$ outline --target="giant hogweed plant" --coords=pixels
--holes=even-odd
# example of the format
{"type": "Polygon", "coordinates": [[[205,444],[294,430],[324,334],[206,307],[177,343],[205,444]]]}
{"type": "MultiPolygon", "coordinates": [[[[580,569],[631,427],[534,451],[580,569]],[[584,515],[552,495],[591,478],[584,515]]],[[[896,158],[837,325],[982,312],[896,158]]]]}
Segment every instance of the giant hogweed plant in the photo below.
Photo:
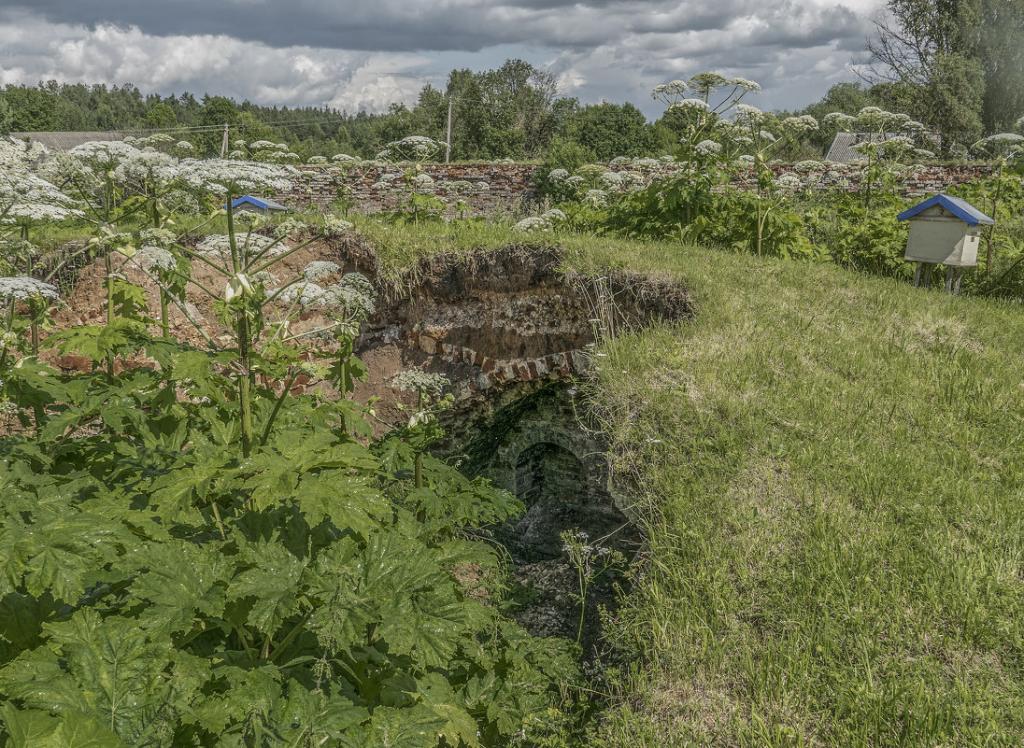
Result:
{"type": "Polygon", "coordinates": [[[908,160],[934,158],[935,154],[926,149],[917,147],[917,142],[924,136],[925,127],[905,114],[890,112],[875,106],[863,107],[855,116],[834,111],[823,118],[823,124],[832,129],[854,133],[863,138],[852,147],[863,155],[860,183],[860,191],[865,219],[871,213],[876,195],[885,192],[892,192],[895,185],[906,169],[905,164],[908,160]]]}
{"type": "Polygon", "coordinates": [[[630,235],[651,236],[677,235],[681,240],[740,247],[759,255],[808,255],[812,251],[802,234],[799,217],[786,209],[792,186],[776,180],[769,163],[781,147],[818,126],[812,117],[791,117],[781,120],[743,102],[747,95],[760,89],[753,81],[725,77],[715,73],[702,73],[687,81],[675,81],[655,87],[653,97],[668,105],[666,117],[680,133],[679,163],[670,176],[655,180],[647,187],[627,194],[610,209],[607,221],[609,227],[630,235]],[[752,171],[756,189],[751,193],[729,187],[731,179],[742,171],[752,171]]]}
{"type": "Polygon", "coordinates": [[[341,269],[310,265],[295,279],[271,280],[284,258],[302,246],[240,228],[229,204],[235,191],[269,187],[285,177],[277,167],[213,161],[183,164],[182,179],[225,200],[228,233],[191,248],[179,243],[163,250],[216,269],[226,285],[216,305],[232,332],[232,345],[195,348],[150,333],[138,317],[51,335],[53,344],[99,363],[142,352],[152,365],[64,376],[24,354],[6,369],[2,385],[5,401],[39,413],[33,435],[7,436],[0,451],[0,716],[8,745],[81,746],[487,746],[525,741],[544,726],[576,668],[561,643],[533,638],[500,615],[485,593],[458,581],[467,569],[475,579],[499,579],[499,559],[490,547],[472,539],[478,528],[507,519],[521,508],[513,498],[424,454],[430,435],[419,426],[440,395],[437,381],[420,398],[413,430],[374,442],[364,409],[345,397],[361,370],[350,345],[358,323],[372,308],[368,283],[353,276],[325,285],[341,269]],[[332,382],[342,397],[291,394],[296,371],[332,382]],[[305,332],[292,325],[298,310],[327,309],[327,325],[305,332]],[[310,362],[310,351],[332,356],[328,366],[310,362]]]}

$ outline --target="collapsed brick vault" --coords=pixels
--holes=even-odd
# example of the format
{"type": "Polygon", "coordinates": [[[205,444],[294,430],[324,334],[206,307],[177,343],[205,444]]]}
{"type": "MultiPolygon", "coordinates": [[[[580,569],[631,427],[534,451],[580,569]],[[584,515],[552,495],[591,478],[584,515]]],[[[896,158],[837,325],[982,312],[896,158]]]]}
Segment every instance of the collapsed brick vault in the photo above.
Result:
{"type": "MultiPolygon", "coordinates": [[[[631,555],[640,545],[639,531],[629,520],[631,501],[617,490],[609,468],[605,436],[589,414],[581,383],[591,372],[598,337],[625,333],[653,323],[690,317],[692,310],[687,293],[678,283],[617,271],[595,276],[562,271],[562,253],[553,249],[510,247],[498,251],[427,258],[389,288],[395,289],[362,336],[358,353],[369,366],[371,390],[385,403],[401,395],[376,389],[399,369],[414,366],[447,375],[453,382],[456,404],[444,417],[448,438],[437,450],[471,475],[484,476],[520,497],[527,509],[519,519],[493,531],[513,559],[513,575],[524,600],[514,616],[534,634],[576,637],[580,612],[571,592],[576,588],[576,572],[565,560],[560,532],[581,529],[593,541],[631,555]]],[[[599,605],[614,606],[613,581],[606,577],[588,599],[583,638],[584,652],[594,653],[600,626],[599,605]]],[[[404,414],[377,411],[397,423],[404,414]]]]}
{"type": "Polygon", "coordinates": [[[392,286],[393,292],[362,336],[359,353],[369,365],[372,380],[386,380],[391,372],[411,365],[447,375],[452,381],[457,404],[444,416],[449,436],[439,451],[459,461],[468,473],[487,477],[524,500],[528,512],[513,526],[499,532],[514,557],[531,561],[560,555],[559,531],[582,527],[594,537],[636,539],[624,529],[626,503],[616,494],[610,478],[603,435],[589,420],[584,403],[572,381],[589,374],[594,344],[600,336],[621,334],[652,323],[688,317],[692,312],[688,295],[678,283],[617,271],[595,276],[562,271],[562,254],[556,249],[509,247],[498,251],[428,257],[392,286]]]}

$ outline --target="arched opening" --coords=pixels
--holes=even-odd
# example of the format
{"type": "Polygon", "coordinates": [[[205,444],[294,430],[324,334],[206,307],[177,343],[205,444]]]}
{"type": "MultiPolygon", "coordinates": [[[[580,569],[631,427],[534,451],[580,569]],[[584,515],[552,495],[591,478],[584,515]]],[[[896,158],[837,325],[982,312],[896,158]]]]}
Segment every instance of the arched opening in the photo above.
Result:
{"type": "Polygon", "coordinates": [[[526,562],[554,559],[562,555],[561,532],[576,528],[580,523],[580,510],[588,499],[584,465],[574,454],[563,447],[548,440],[534,444],[522,450],[514,463],[514,490],[517,496],[526,506],[526,512],[504,532],[506,544],[514,557],[526,562]]]}
{"type": "Polygon", "coordinates": [[[580,460],[568,450],[551,442],[541,442],[524,449],[520,454],[515,467],[516,495],[528,506],[544,501],[553,500],[575,504],[583,500],[585,489],[585,476],[583,466],[580,460]]]}

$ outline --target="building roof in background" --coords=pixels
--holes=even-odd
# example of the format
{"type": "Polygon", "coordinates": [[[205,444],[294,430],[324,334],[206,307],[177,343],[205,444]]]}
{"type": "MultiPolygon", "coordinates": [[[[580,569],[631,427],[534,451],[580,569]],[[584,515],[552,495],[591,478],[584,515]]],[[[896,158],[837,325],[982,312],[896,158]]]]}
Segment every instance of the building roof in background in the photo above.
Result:
{"type": "MultiPolygon", "coordinates": [[[[886,133],[838,132],[835,137],[825,157],[825,161],[840,163],[848,163],[865,159],[864,155],[852,147],[857,144],[864,142],[882,142],[909,133],[894,132],[886,133]]],[[[941,137],[935,132],[926,132],[912,137],[924,139],[932,148],[938,148],[941,144],[941,137]]]]}
{"type": "Polygon", "coordinates": [[[835,137],[825,157],[826,161],[838,163],[848,163],[863,159],[865,155],[853,149],[854,145],[870,138],[874,139],[879,138],[866,133],[844,132],[838,132],[835,137]]]}
{"type": "Polygon", "coordinates": [[[949,212],[968,225],[975,226],[980,224],[989,225],[994,224],[994,220],[983,213],[969,203],[962,199],[940,193],[909,209],[899,214],[897,218],[901,221],[912,219],[923,212],[933,207],[938,206],[949,212]]]}
{"type": "Polygon", "coordinates": [[[237,208],[244,205],[250,205],[260,210],[273,211],[288,211],[287,207],[270,199],[257,197],[250,195],[244,195],[236,198],[232,202],[232,208],[237,208]]]}
{"type": "Polygon", "coordinates": [[[65,151],[87,142],[100,141],[121,141],[130,133],[124,132],[102,131],[73,131],[57,132],[38,131],[34,132],[10,132],[11,137],[18,140],[28,140],[39,143],[52,151],[65,151]]]}

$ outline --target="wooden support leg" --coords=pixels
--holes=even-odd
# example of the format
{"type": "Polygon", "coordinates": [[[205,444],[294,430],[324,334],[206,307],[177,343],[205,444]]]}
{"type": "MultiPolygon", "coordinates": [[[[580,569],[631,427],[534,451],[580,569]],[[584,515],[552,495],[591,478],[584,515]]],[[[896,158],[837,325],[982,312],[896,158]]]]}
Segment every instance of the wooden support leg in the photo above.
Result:
{"type": "Polygon", "coordinates": [[[927,264],[925,268],[924,277],[924,285],[925,289],[930,288],[931,284],[933,268],[934,266],[931,264],[927,264]]]}
{"type": "Polygon", "coordinates": [[[917,262],[915,268],[914,279],[913,283],[914,287],[920,287],[922,278],[923,262],[917,262]]]}
{"type": "Polygon", "coordinates": [[[947,267],[945,277],[945,282],[944,286],[946,293],[952,294],[953,285],[953,281],[955,270],[953,267],[947,267]]]}

